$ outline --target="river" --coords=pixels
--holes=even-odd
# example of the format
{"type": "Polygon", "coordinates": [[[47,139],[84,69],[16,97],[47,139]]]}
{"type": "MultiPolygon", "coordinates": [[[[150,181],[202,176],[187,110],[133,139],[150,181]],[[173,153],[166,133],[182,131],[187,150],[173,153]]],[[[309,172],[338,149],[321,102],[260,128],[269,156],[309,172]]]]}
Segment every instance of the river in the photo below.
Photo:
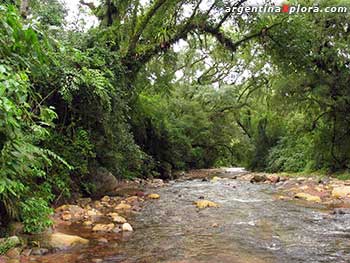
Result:
{"type": "MultiPolygon", "coordinates": [[[[92,262],[115,263],[119,262],[128,263],[147,263],[160,262],[175,263],[219,262],[223,263],[298,262],[350,262],[350,215],[331,216],[326,208],[319,205],[308,205],[302,202],[292,201],[284,201],[276,199],[276,187],[268,184],[257,184],[226,178],[215,181],[203,181],[199,179],[179,182],[171,182],[168,186],[152,190],[160,195],[160,199],[147,201],[142,211],[132,218],[132,222],[135,232],[122,234],[121,239],[101,245],[91,246],[76,252],[79,256],[78,262],[88,263],[92,262]],[[200,210],[192,203],[200,199],[206,199],[219,204],[219,208],[208,208],[200,210]]],[[[57,263],[64,256],[62,252],[56,255],[57,263]]],[[[232,171],[223,176],[237,175],[238,171],[232,171]]],[[[71,232],[79,233],[79,229],[71,232]]]]}

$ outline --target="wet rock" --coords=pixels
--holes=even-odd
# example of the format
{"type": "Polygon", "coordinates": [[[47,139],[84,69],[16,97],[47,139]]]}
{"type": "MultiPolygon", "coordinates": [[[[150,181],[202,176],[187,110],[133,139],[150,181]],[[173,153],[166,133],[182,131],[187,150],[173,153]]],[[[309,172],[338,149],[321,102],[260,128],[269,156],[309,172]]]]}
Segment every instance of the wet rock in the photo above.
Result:
{"type": "Polygon", "coordinates": [[[211,201],[205,200],[200,200],[193,203],[198,207],[196,208],[198,208],[202,209],[208,207],[219,207],[219,205],[211,201]]]}
{"type": "Polygon", "coordinates": [[[115,209],[118,210],[127,210],[131,209],[131,206],[130,205],[125,203],[126,202],[122,202],[116,206],[115,209]]]}
{"type": "Polygon", "coordinates": [[[253,179],[254,175],[255,174],[248,174],[250,173],[239,176],[239,179],[243,181],[251,181],[253,179]]]}
{"type": "Polygon", "coordinates": [[[121,216],[117,213],[108,213],[110,214],[106,214],[111,218],[112,218],[112,221],[116,223],[122,224],[127,222],[127,220],[123,217],[121,216]]]}
{"type": "Polygon", "coordinates": [[[110,232],[114,229],[115,225],[112,223],[108,224],[96,224],[92,229],[92,231],[97,232],[110,232]]]}
{"type": "Polygon", "coordinates": [[[58,233],[51,234],[49,238],[49,247],[53,248],[62,249],[66,249],[73,246],[78,245],[85,245],[89,243],[89,240],[85,239],[75,235],[70,235],[57,232],[58,233]]]}
{"type": "Polygon", "coordinates": [[[47,248],[33,248],[31,254],[32,255],[39,255],[39,256],[47,254],[49,251],[47,248]]]}
{"type": "Polygon", "coordinates": [[[279,182],[280,181],[280,177],[278,175],[272,174],[268,174],[270,175],[266,175],[267,180],[270,181],[270,182],[275,184],[279,182]]]}
{"type": "Polygon", "coordinates": [[[61,212],[68,211],[73,214],[79,214],[84,213],[84,209],[77,205],[73,205],[65,204],[67,205],[63,205],[55,209],[56,212],[61,212]]]}
{"type": "Polygon", "coordinates": [[[88,216],[102,216],[102,213],[99,211],[95,209],[90,209],[92,210],[88,210],[87,213],[88,216]]]}
{"type": "Polygon", "coordinates": [[[267,179],[266,175],[259,174],[255,174],[250,180],[251,183],[256,183],[265,182],[267,179]]]}
{"type": "Polygon", "coordinates": [[[350,186],[341,186],[339,187],[335,187],[332,191],[332,196],[335,198],[343,198],[349,196],[350,196],[350,186]]]}
{"type": "Polygon", "coordinates": [[[129,231],[129,232],[133,231],[133,230],[132,226],[128,223],[124,223],[122,226],[122,231],[129,231]]]}
{"type": "Polygon", "coordinates": [[[124,200],[128,203],[134,203],[138,202],[139,198],[138,196],[131,196],[127,198],[124,200]]]}
{"type": "Polygon", "coordinates": [[[321,202],[321,198],[319,196],[315,196],[307,193],[298,193],[293,197],[300,199],[301,199],[312,202],[321,202]]]}
{"type": "Polygon", "coordinates": [[[73,220],[80,220],[84,217],[85,213],[85,210],[79,206],[77,205],[63,205],[55,209],[56,213],[62,213],[61,216],[62,220],[68,221],[73,220]]]}
{"type": "Polygon", "coordinates": [[[148,197],[148,198],[153,199],[159,199],[160,197],[160,195],[159,194],[151,193],[153,194],[149,194],[148,197]]]}
{"type": "Polygon", "coordinates": [[[100,263],[104,261],[101,259],[92,259],[92,262],[95,263],[100,263]]]}

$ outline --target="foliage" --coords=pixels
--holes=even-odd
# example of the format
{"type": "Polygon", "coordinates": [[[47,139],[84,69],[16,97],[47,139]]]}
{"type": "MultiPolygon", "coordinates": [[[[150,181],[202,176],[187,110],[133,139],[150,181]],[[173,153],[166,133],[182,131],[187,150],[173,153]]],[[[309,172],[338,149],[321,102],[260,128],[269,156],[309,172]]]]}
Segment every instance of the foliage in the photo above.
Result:
{"type": "MultiPolygon", "coordinates": [[[[0,193],[1,219],[6,221],[12,218],[28,218],[28,213],[26,214],[24,208],[28,198],[43,198],[47,201],[52,201],[53,196],[46,183],[48,177],[47,170],[56,160],[69,167],[65,161],[55,154],[47,149],[40,147],[40,143],[49,138],[49,128],[53,126],[53,120],[58,116],[51,108],[38,105],[32,109],[32,101],[39,98],[39,94],[35,93],[31,88],[28,74],[31,66],[43,61],[40,56],[41,51],[36,34],[31,28],[24,29],[21,24],[17,15],[13,9],[10,7],[0,10],[1,32],[0,41],[7,44],[0,46],[0,131],[1,137],[0,148],[1,152],[0,159],[0,193]]],[[[34,214],[33,220],[38,220],[37,224],[24,226],[34,231],[41,230],[39,220],[46,220],[48,209],[42,209],[46,205],[41,205],[41,213],[34,214]]],[[[24,223],[32,224],[28,220],[24,223]]]]}
{"type": "Polygon", "coordinates": [[[48,227],[52,225],[52,221],[50,220],[49,215],[53,213],[52,209],[48,207],[48,202],[41,198],[30,198],[21,203],[21,219],[25,226],[23,231],[30,233],[41,232],[48,227]]]}

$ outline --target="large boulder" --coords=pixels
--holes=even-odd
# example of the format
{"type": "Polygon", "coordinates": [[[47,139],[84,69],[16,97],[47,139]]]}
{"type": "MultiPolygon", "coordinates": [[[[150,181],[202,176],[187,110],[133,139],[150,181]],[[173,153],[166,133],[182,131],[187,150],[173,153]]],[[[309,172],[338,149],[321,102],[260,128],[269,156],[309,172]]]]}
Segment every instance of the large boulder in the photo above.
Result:
{"type": "Polygon", "coordinates": [[[118,186],[118,181],[114,175],[106,169],[104,168],[98,168],[95,173],[92,179],[93,182],[95,186],[95,193],[93,193],[97,196],[103,196],[108,194],[109,193],[113,193],[114,191],[118,186]]]}
{"type": "Polygon", "coordinates": [[[75,235],[69,235],[57,232],[50,235],[48,239],[48,247],[52,248],[61,249],[67,249],[74,246],[79,245],[85,245],[89,243],[89,240],[83,238],[75,235]]]}

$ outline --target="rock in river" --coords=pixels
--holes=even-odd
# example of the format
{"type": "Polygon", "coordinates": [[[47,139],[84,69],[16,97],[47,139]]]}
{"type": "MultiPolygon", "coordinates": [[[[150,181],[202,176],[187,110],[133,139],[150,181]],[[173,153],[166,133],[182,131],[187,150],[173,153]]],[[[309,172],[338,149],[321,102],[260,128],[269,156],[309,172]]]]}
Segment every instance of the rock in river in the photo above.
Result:
{"type": "Polygon", "coordinates": [[[160,197],[160,195],[159,194],[151,193],[153,194],[149,194],[148,197],[148,198],[153,199],[159,199],[160,197]]]}
{"type": "Polygon", "coordinates": [[[133,231],[133,230],[132,226],[128,223],[124,223],[122,226],[122,230],[125,231],[131,231],[129,232],[133,231]]]}
{"type": "Polygon", "coordinates": [[[117,213],[109,213],[108,216],[112,218],[112,221],[120,224],[126,223],[128,221],[123,217],[118,215],[120,214],[117,213]]]}
{"type": "Polygon", "coordinates": [[[268,180],[272,183],[278,183],[280,181],[280,177],[278,175],[274,174],[268,174],[270,175],[266,175],[267,180],[268,180]]]}
{"type": "Polygon", "coordinates": [[[264,182],[268,179],[267,178],[265,175],[261,174],[255,174],[250,181],[252,183],[257,183],[264,182]]]}
{"type": "Polygon", "coordinates": [[[49,240],[49,246],[53,248],[64,249],[77,245],[84,245],[89,243],[89,240],[85,239],[75,235],[69,235],[57,232],[58,233],[51,234],[49,240]]]}
{"type": "Polygon", "coordinates": [[[108,224],[97,224],[93,227],[92,231],[97,232],[110,232],[114,229],[115,225],[112,223],[108,224]]]}
{"type": "Polygon", "coordinates": [[[319,196],[315,196],[307,193],[304,193],[300,192],[302,193],[298,193],[293,197],[297,198],[312,202],[321,202],[321,200],[319,196]]]}
{"type": "Polygon", "coordinates": [[[212,207],[219,207],[219,205],[211,201],[205,200],[200,200],[193,203],[197,206],[197,208],[203,209],[201,208],[212,207]]]}
{"type": "Polygon", "coordinates": [[[127,210],[131,209],[131,206],[129,204],[123,203],[123,201],[114,208],[117,210],[127,210]]]}

